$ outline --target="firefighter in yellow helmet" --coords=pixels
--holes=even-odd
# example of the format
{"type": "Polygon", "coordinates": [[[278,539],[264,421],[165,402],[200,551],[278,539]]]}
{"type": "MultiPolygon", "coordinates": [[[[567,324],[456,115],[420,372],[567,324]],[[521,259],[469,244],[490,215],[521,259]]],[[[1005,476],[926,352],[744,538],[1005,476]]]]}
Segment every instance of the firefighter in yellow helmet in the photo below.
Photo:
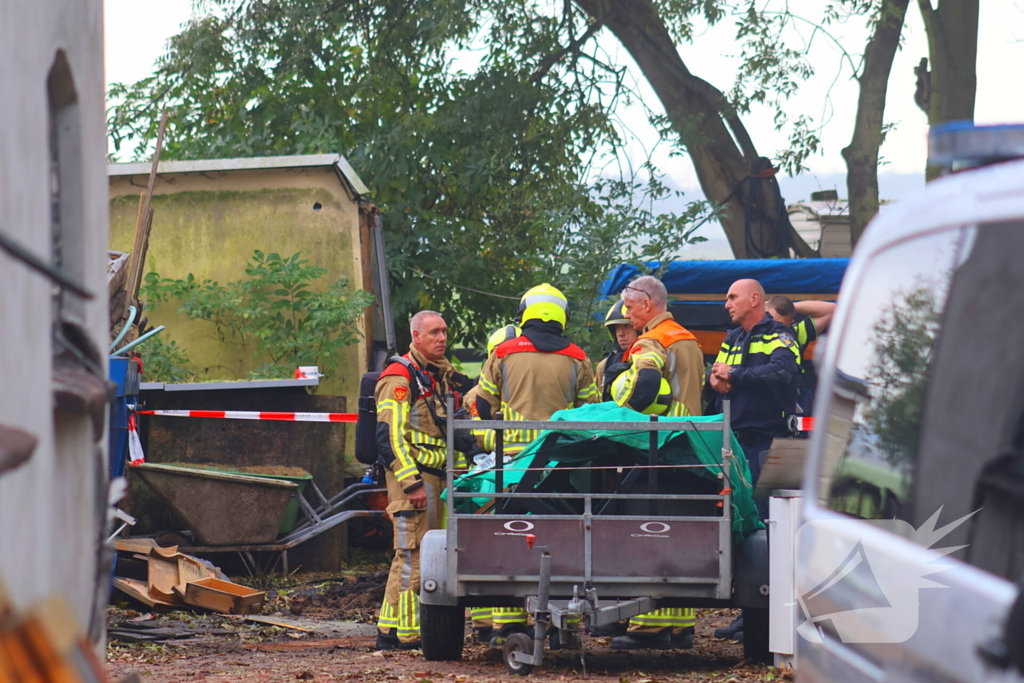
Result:
{"type": "MultiPolygon", "coordinates": [[[[502,411],[505,420],[547,420],[556,411],[598,401],[592,367],[584,351],[563,336],[568,301],[557,288],[545,283],[531,289],[522,297],[519,310],[521,316],[522,334],[498,345],[483,367],[476,404],[482,419],[490,419],[494,406],[502,411]]],[[[534,430],[505,430],[506,455],[517,454],[539,434],[534,430]]]]}
{"type": "MultiPolygon", "coordinates": [[[[563,336],[567,315],[568,301],[561,291],[546,283],[531,289],[522,296],[519,309],[522,334],[498,345],[483,367],[476,404],[480,418],[491,419],[494,408],[501,410],[505,420],[547,420],[557,411],[599,401],[592,366],[584,351],[563,336]]],[[[494,608],[493,613],[494,628],[498,630],[492,638],[492,645],[498,645],[512,632],[524,630],[527,616],[523,608],[494,608]]],[[[511,455],[519,452],[538,436],[537,430],[505,430],[505,453],[511,455]]]]}

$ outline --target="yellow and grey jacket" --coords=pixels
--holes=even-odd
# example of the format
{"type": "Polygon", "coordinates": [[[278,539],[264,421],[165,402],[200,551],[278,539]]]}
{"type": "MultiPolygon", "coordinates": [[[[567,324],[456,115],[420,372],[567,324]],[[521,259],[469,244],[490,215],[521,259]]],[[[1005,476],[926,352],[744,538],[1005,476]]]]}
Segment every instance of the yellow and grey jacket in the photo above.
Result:
{"type": "MultiPolygon", "coordinates": [[[[633,383],[634,393],[638,392],[643,385],[641,373],[645,370],[656,371],[660,378],[667,380],[672,390],[673,401],[666,414],[670,416],[698,416],[702,414],[701,399],[704,377],[703,353],[695,337],[687,330],[675,322],[671,313],[666,312],[653,317],[646,325],[641,335],[626,353],[623,360],[631,363],[629,371],[637,376],[633,383]]],[[[635,408],[642,410],[645,406],[633,406],[630,396],[624,401],[635,408]]]]}
{"type": "MultiPolygon", "coordinates": [[[[547,420],[557,411],[599,401],[592,366],[584,351],[573,344],[559,351],[541,351],[524,335],[500,344],[485,363],[479,382],[478,406],[485,402],[491,406],[499,406],[505,420],[547,420]]],[[[538,430],[505,430],[505,445],[507,454],[518,452],[538,436],[538,430]]]]}
{"type": "Polygon", "coordinates": [[[446,446],[443,429],[434,419],[445,420],[445,398],[452,393],[451,379],[454,370],[448,361],[429,362],[413,349],[403,357],[412,363],[411,369],[397,362],[391,364],[382,373],[376,385],[375,394],[377,409],[377,443],[383,464],[389,468],[405,491],[411,491],[422,484],[421,470],[440,476],[445,466],[446,446]]]}

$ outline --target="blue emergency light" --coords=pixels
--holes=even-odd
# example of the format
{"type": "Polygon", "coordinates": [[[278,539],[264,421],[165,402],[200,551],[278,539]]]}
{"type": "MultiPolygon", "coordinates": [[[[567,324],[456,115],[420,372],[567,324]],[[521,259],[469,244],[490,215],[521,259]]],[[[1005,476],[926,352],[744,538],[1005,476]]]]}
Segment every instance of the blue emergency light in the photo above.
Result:
{"type": "Polygon", "coordinates": [[[944,174],[1011,160],[1024,157],[1024,124],[994,125],[979,126],[970,121],[954,121],[932,127],[929,133],[929,144],[928,161],[930,165],[942,167],[944,174]]]}

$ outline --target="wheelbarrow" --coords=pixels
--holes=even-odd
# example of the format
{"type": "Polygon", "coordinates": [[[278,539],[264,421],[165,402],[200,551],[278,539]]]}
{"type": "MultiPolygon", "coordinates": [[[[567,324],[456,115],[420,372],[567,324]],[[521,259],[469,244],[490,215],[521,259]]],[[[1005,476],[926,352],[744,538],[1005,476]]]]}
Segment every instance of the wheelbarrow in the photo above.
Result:
{"type": "Polygon", "coordinates": [[[296,483],[284,480],[187,467],[144,463],[131,468],[186,524],[200,545],[181,547],[181,551],[195,554],[237,552],[253,570],[259,569],[252,552],[279,552],[283,571],[288,572],[287,550],[353,518],[384,516],[383,510],[349,510],[344,508],[360,496],[386,490],[369,483],[355,483],[328,499],[311,480],[309,484],[316,504],[311,504],[296,483]],[[289,503],[294,499],[299,503],[299,519],[292,531],[279,539],[278,533],[289,503]]]}

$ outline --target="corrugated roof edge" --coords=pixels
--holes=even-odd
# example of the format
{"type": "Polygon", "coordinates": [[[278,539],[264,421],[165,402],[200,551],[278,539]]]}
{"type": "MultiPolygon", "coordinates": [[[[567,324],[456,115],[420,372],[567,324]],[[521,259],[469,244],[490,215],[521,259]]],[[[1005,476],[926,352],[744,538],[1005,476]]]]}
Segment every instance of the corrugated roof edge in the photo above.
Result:
{"type": "MultiPolygon", "coordinates": [[[[369,190],[346,159],[341,154],[318,154],[289,156],[194,160],[184,161],[163,161],[159,163],[158,173],[183,173],[278,169],[333,166],[342,178],[358,196],[369,195],[369,190]]],[[[152,162],[148,162],[108,164],[108,176],[113,177],[141,175],[149,175],[152,162]]]]}

